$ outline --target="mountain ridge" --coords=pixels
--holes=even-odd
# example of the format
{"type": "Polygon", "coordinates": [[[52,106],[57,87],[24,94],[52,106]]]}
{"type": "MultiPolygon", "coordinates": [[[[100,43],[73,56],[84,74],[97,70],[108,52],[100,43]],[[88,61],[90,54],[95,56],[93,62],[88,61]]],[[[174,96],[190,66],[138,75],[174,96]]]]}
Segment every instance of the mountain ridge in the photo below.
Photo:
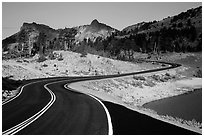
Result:
{"type": "Polygon", "coordinates": [[[200,6],[196,8],[192,8],[184,12],[182,12],[177,15],[171,16],[171,17],[169,16],[161,20],[157,21],[156,20],[148,22],[140,22],[126,27],[121,30],[122,32],[126,31],[125,32],[136,33],[149,32],[148,29],[151,30],[156,31],[160,29],[164,26],[167,25],[167,28],[169,24],[177,23],[177,24],[181,22],[183,23],[185,23],[181,21],[184,20],[188,20],[185,18],[189,17],[188,18],[193,20],[192,22],[194,22],[194,20],[193,19],[197,17],[200,19],[200,23],[202,23],[202,6],[200,6]],[[158,28],[157,30],[153,30],[154,28],[158,28]]]}
{"type": "MultiPolygon", "coordinates": [[[[7,50],[9,49],[8,46],[9,44],[16,43],[16,44],[24,41],[26,43],[32,38],[30,37],[35,37],[37,40],[40,34],[40,33],[44,33],[46,36],[46,41],[54,42],[59,43],[60,40],[58,41],[55,39],[74,39],[76,40],[72,43],[78,43],[84,40],[85,39],[90,39],[91,41],[95,41],[97,37],[99,37],[106,38],[106,37],[111,35],[113,33],[111,32],[119,31],[105,24],[101,23],[99,23],[95,18],[91,23],[90,25],[81,25],[76,27],[61,29],[54,29],[44,24],[38,24],[34,22],[30,23],[24,22],[19,31],[16,33],[2,40],[2,46],[3,50],[7,50]]],[[[33,42],[36,42],[34,39],[33,42]]]]}
{"type": "Polygon", "coordinates": [[[86,25],[82,25],[70,28],[58,29],[54,29],[48,26],[43,24],[31,23],[25,23],[21,26],[20,31],[8,37],[2,41],[2,45],[3,51],[7,51],[20,53],[27,51],[31,56],[32,52],[50,50],[48,49],[57,50],[61,49],[68,50],[73,50],[80,46],[87,45],[91,47],[95,46],[97,50],[99,49],[103,51],[109,49],[111,53],[112,54],[119,52],[124,49],[128,51],[131,46],[135,51],[149,52],[156,48],[164,50],[165,51],[170,49],[166,48],[169,46],[177,47],[177,51],[181,51],[182,48],[187,48],[183,45],[187,45],[191,51],[196,51],[201,49],[202,37],[202,6],[190,9],[177,15],[170,17],[165,18],[159,21],[143,22],[137,23],[129,26],[120,31],[105,24],[100,22],[96,19],[92,20],[91,24],[86,25]],[[117,41],[117,39],[122,39],[121,41],[117,41]],[[199,46],[199,48],[195,47],[199,46]],[[125,46],[127,47],[120,47],[125,46]]]}

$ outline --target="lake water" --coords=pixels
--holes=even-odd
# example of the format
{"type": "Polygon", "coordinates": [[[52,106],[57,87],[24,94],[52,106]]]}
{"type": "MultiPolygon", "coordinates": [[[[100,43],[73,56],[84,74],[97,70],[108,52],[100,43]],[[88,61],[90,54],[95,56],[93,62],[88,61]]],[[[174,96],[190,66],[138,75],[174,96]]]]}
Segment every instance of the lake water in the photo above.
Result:
{"type": "Polygon", "coordinates": [[[166,122],[161,121],[146,115],[140,113],[129,109],[123,106],[119,105],[109,102],[103,101],[104,104],[108,110],[111,118],[111,121],[113,129],[113,134],[116,135],[190,135],[199,134],[197,133],[174,125],[166,122]]]}
{"type": "Polygon", "coordinates": [[[143,105],[143,107],[151,109],[155,111],[160,115],[167,115],[175,117],[178,117],[186,120],[190,120],[194,119],[199,122],[202,122],[202,89],[196,89],[195,91],[187,94],[181,95],[175,97],[171,97],[169,98],[151,102],[143,105]]]}

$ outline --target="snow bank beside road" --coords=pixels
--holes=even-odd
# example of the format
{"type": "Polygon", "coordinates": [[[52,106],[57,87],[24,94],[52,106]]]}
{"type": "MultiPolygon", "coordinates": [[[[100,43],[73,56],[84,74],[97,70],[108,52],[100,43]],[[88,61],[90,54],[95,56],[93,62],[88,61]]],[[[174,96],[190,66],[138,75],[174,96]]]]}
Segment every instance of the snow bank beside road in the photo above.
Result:
{"type": "Polygon", "coordinates": [[[197,122],[192,120],[193,121],[187,121],[180,118],[174,118],[170,116],[162,116],[158,115],[155,111],[141,107],[146,103],[156,100],[162,99],[179,95],[186,93],[193,90],[195,88],[202,88],[202,78],[191,78],[179,80],[174,76],[168,75],[171,79],[164,78],[158,77],[153,76],[153,78],[158,79],[157,81],[153,81],[148,75],[148,79],[145,77],[140,77],[136,79],[130,76],[126,77],[108,79],[104,80],[84,81],[70,84],[69,87],[80,92],[85,93],[91,94],[103,100],[115,103],[126,107],[130,109],[138,112],[169,123],[200,133],[202,132],[202,123],[197,122]]]}
{"type": "MultiPolygon", "coordinates": [[[[110,79],[102,80],[86,81],[74,83],[70,84],[69,87],[80,91],[87,91],[92,94],[97,96],[100,95],[99,97],[105,100],[106,100],[107,96],[107,95],[118,100],[119,102],[123,102],[124,105],[129,105],[137,107],[139,106],[140,107],[144,104],[153,101],[178,95],[183,94],[195,88],[202,88],[202,79],[200,78],[185,79],[181,80],[176,80],[176,77],[172,76],[169,76],[169,78],[164,77],[157,75],[152,75],[154,76],[143,77],[141,76],[136,79],[134,76],[130,76],[126,77],[110,79]],[[106,94],[105,96],[103,95],[106,94]]],[[[109,99],[106,101],[110,101],[109,99]]]]}
{"type": "Polygon", "coordinates": [[[175,85],[178,87],[182,87],[180,88],[185,87],[186,87],[194,89],[198,88],[202,88],[202,78],[192,78],[188,79],[184,79],[179,81],[176,81],[175,85]]]}

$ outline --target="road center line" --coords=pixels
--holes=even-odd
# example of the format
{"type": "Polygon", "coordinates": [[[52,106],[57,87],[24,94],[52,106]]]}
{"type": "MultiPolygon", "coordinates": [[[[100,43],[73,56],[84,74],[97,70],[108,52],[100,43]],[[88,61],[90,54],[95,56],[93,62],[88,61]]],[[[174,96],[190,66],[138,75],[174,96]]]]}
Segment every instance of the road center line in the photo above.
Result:
{"type": "MultiPolygon", "coordinates": [[[[4,136],[4,134],[7,135],[12,135],[16,133],[24,128],[33,122],[46,112],[52,105],[55,102],[56,98],[55,94],[47,87],[48,85],[53,84],[58,82],[62,82],[62,81],[58,81],[56,82],[57,81],[49,83],[45,85],[44,84],[44,88],[50,93],[51,97],[51,99],[46,106],[37,113],[31,117],[17,125],[7,130],[2,133],[4,136]]],[[[38,83],[36,82],[32,82],[34,83],[30,83],[23,86],[23,87],[28,86],[28,85],[38,83]]],[[[68,80],[63,80],[63,81],[67,81],[68,80]]]]}

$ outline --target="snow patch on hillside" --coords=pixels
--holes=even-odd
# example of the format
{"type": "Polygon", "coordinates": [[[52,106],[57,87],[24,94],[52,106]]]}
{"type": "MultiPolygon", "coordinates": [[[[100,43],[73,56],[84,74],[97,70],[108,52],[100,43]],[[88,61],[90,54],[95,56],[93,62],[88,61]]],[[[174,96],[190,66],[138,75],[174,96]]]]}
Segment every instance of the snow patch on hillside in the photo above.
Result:
{"type": "Polygon", "coordinates": [[[125,73],[134,72],[142,70],[142,69],[139,64],[135,64],[127,62],[115,60],[103,57],[96,55],[87,54],[87,56],[85,57],[81,57],[81,54],[69,51],[56,51],[54,52],[58,54],[62,54],[62,56],[63,60],[59,61],[57,59],[51,60],[49,59],[42,62],[37,62],[38,55],[32,58],[26,59],[21,59],[3,60],[2,63],[2,76],[5,77],[10,77],[10,76],[14,79],[18,80],[19,79],[29,79],[40,78],[58,76],[82,76],[99,75],[103,75],[118,74],[125,73]]]}

